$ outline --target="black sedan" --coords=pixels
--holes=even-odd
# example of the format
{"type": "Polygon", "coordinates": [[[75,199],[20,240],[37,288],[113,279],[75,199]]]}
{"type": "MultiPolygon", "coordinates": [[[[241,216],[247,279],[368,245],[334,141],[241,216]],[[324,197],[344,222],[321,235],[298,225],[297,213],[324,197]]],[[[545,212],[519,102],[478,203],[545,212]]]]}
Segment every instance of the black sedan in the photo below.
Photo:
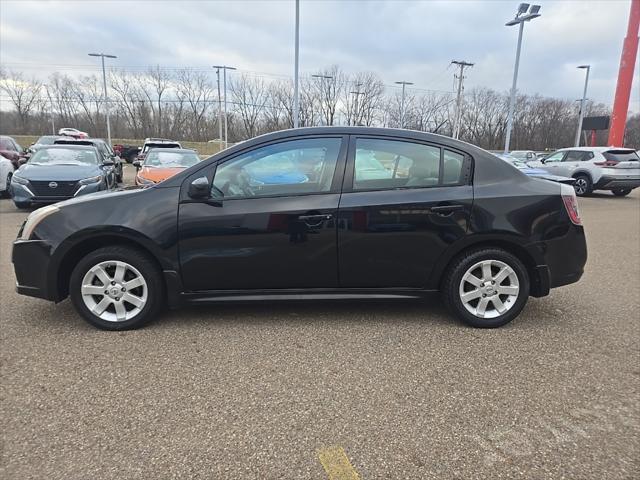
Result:
{"type": "Polygon", "coordinates": [[[19,293],[58,302],[69,296],[79,313],[91,324],[107,330],[133,329],[156,317],[166,303],[170,306],[236,301],[303,299],[417,299],[439,291],[452,312],[469,325],[492,328],[508,323],[521,312],[529,296],[544,297],[553,288],[579,281],[586,261],[586,242],[572,186],[528,177],[485,150],[447,137],[411,131],[352,127],[325,127],[289,130],[261,136],[230,148],[152,187],[80,198],[37,210],[27,218],[12,249],[19,293]]]}
{"type": "Polygon", "coordinates": [[[37,204],[52,203],[87,194],[104,190],[109,190],[115,187],[115,173],[113,169],[114,163],[109,159],[104,159],[97,149],[92,146],[64,145],[53,145],[40,147],[33,155],[29,161],[14,172],[11,182],[11,195],[17,208],[27,208],[37,204]]]}

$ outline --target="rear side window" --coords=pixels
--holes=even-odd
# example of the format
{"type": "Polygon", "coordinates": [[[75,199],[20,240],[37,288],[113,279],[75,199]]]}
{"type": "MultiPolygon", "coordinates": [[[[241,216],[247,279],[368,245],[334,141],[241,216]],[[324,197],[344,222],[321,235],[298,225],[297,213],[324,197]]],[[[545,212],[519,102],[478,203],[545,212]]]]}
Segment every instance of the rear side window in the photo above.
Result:
{"type": "Polygon", "coordinates": [[[635,151],[623,150],[612,150],[604,152],[603,151],[603,155],[607,161],[625,162],[630,161],[639,161],[640,159],[635,151]]]}
{"type": "Polygon", "coordinates": [[[407,188],[421,188],[443,185],[452,185],[460,182],[464,156],[447,150],[443,153],[440,147],[405,141],[363,138],[357,138],[356,143],[354,170],[354,190],[365,190],[407,188]]]}
{"type": "Polygon", "coordinates": [[[569,151],[564,159],[565,162],[587,161],[594,158],[594,153],[587,151],[569,151]]]}

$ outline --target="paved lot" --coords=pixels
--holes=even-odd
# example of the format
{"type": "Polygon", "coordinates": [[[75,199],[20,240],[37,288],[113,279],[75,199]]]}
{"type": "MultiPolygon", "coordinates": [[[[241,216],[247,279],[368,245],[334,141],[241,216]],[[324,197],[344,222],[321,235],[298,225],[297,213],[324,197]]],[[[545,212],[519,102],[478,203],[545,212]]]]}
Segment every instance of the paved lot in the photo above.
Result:
{"type": "Polygon", "coordinates": [[[15,210],[10,200],[0,200],[0,283],[2,400],[0,404],[3,443],[0,476],[7,479],[155,479],[174,478],[241,479],[250,478],[327,479],[321,459],[337,479],[349,478],[349,465],[330,465],[343,451],[362,479],[534,478],[627,479],[640,477],[640,190],[626,199],[603,195],[579,201],[588,234],[589,262],[582,282],[552,292],[550,297],[530,300],[522,316],[505,328],[487,331],[465,328],[453,320],[439,304],[404,303],[270,304],[191,309],[170,313],[141,331],[117,333],[101,332],[80,321],[68,301],[57,305],[16,295],[9,246],[26,214],[15,210]]]}

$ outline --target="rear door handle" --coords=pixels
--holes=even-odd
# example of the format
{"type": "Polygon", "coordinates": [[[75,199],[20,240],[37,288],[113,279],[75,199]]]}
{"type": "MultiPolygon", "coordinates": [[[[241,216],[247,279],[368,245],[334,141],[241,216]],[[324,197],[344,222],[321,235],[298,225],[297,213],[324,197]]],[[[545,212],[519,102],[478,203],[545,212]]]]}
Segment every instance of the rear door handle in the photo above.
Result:
{"type": "Polygon", "coordinates": [[[435,206],[430,208],[431,212],[435,213],[442,216],[447,216],[451,214],[456,211],[460,211],[464,209],[464,205],[443,205],[439,206],[435,206]]]}

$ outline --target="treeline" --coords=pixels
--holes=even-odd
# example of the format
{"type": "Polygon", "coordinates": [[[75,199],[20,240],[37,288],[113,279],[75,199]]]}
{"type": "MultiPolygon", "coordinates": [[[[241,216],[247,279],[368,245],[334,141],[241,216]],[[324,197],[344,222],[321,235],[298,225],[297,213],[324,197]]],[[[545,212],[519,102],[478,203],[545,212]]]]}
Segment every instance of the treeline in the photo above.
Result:
{"type": "MultiPolygon", "coordinates": [[[[172,70],[155,67],[142,72],[114,70],[108,74],[112,137],[137,139],[153,136],[205,142],[219,137],[219,114],[218,91],[214,72],[192,69],[172,70]]],[[[12,106],[12,110],[3,112],[0,118],[0,131],[4,134],[46,134],[52,131],[51,119],[56,127],[73,127],[86,131],[93,136],[105,136],[105,104],[101,76],[72,76],[55,72],[44,82],[15,71],[1,71],[0,86],[3,104],[12,106]]],[[[386,86],[376,74],[369,72],[346,74],[335,65],[300,81],[300,126],[337,125],[355,125],[397,127],[401,125],[402,97],[400,89],[386,86]]],[[[275,80],[238,72],[227,77],[227,113],[229,142],[237,142],[260,134],[293,127],[293,82],[287,79],[275,80]]],[[[511,144],[513,149],[544,150],[573,145],[579,105],[576,101],[531,95],[518,95],[511,144]]],[[[487,149],[501,149],[504,143],[508,106],[508,94],[487,88],[478,88],[464,92],[460,138],[487,149]]],[[[404,101],[404,127],[451,136],[455,114],[455,93],[407,89],[404,101]]],[[[586,115],[609,115],[609,108],[605,105],[588,103],[586,115]]],[[[640,147],[639,133],[629,128],[626,145],[640,147]]],[[[599,132],[598,144],[606,143],[606,132],[599,132]]],[[[631,127],[640,123],[637,115],[629,120],[631,127]]]]}

